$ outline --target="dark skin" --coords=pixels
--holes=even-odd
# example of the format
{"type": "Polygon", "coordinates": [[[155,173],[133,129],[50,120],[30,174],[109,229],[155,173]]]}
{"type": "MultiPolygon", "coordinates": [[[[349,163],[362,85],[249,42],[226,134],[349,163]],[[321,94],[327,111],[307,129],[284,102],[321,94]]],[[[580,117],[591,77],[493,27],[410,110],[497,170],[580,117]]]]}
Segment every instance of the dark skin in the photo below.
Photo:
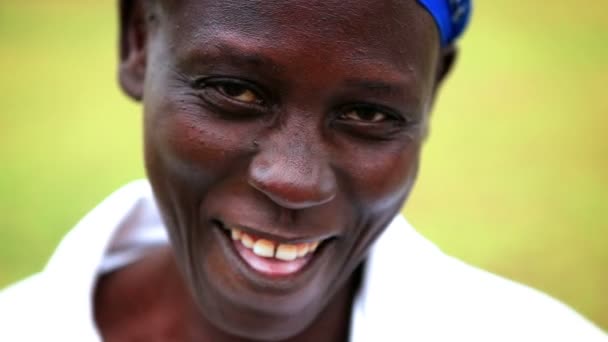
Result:
{"type": "Polygon", "coordinates": [[[398,212],[410,192],[417,173],[420,152],[437,87],[453,63],[454,48],[439,48],[439,36],[431,16],[414,1],[189,1],[130,1],[122,2],[120,83],[126,94],[143,103],[146,170],[170,237],[172,246],[155,251],[136,264],[101,279],[96,294],[96,319],[101,333],[107,341],[253,341],[346,341],[358,273],[371,245],[398,212]],[[301,272],[283,278],[260,275],[241,260],[226,234],[226,228],[235,227],[279,241],[298,242],[323,241],[310,263],[301,272]]]}

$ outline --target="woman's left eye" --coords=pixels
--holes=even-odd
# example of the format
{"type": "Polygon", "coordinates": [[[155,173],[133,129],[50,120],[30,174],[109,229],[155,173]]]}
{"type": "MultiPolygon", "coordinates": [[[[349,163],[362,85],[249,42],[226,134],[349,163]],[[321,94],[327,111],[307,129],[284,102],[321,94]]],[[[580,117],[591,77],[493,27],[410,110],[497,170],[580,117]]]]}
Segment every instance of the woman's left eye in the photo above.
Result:
{"type": "Polygon", "coordinates": [[[383,122],[390,119],[389,115],[385,113],[374,108],[357,108],[346,111],[339,117],[344,120],[349,120],[362,123],[378,123],[383,122]]]}

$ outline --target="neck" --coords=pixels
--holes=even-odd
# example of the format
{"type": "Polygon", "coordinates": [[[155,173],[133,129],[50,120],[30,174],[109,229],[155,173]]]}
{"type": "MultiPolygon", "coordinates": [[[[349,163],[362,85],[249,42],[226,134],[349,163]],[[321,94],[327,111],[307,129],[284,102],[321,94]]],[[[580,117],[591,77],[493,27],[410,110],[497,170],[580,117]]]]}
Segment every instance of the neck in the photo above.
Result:
{"type": "MultiPolygon", "coordinates": [[[[241,342],[249,340],[230,335],[214,326],[199,312],[179,272],[169,247],[154,251],[137,263],[118,271],[100,278],[95,295],[95,316],[99,330],[105,341],[137,339],[148,340],[157,340],[162,336],[168,341],[188,341],[241,342]]],[[[337,292],[326,307],[309,327],[299,334],[289,339],[288,342],[312,341],[347,341],[349,330],[352,302],[358,286],[361,273],[358,269],[344,287],[337,292]]]]}

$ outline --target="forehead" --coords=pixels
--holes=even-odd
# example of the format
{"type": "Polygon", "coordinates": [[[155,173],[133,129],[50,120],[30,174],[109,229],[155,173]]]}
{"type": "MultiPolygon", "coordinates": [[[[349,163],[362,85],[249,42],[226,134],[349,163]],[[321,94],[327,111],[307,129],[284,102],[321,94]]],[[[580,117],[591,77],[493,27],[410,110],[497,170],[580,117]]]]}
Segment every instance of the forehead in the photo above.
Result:
{"type": "Polygon", "coordinates": [[[414,0],[360,0],[356,1],[322,0],[235,0],[213,1],[180,0],[176,1],[164,0],[159,43],[160,50],[165,52],[153,61],[161,63],[169,62],[185,74],[205,74],[211,68],[220,73],[238,73],[249,79],[259,77],[280,84],[285,90],[302,85],[311,90],[334,89],[351,80],[367,82],[369,89],[386,88],[395,96],[401,94],[401,100],[415,106],[426,106],[432,99],[440,46],[438,33],[432,17],[414,0]]]}
{"type": "Polygon", "coordinates": [[[429,46],[438,49],[439,45],[438,33],[431,17],[415,0],[364,0],[354,1],[332,0],[226,0],[219,1],[180,0],[166,0],[161,2],[164,9],[166,24],[171,38],[169,42],[177,47],[187,47],[193,44],[204,44],[216,36],[238,36],[267,44],[271,43],[282,49],[316,46],[318,52],[339,49],[340,54],[354,58],[380,53],[387,57],[399,59],[413,55],[422,50],[429,50],[429,46]]]}

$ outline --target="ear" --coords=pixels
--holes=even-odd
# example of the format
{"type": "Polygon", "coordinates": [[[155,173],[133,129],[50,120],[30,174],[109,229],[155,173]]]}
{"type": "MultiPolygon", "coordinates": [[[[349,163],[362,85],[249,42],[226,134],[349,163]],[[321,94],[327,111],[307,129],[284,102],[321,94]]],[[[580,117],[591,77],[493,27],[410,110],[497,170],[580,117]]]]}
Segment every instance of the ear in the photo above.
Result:
{"type": "Polygon", "coordinates": [[[452,44],[448,46],[441,49],[439,59],[440,57],[439,64],[437,70],[435,86],[435,92],[440,84],[444,81],[446,77],[452,69],[455,62],[458,54],[458,50],[457,46],[452,44]]]}
{"type": "Polygon", "coordinates": [[[458,48],[454,45],[450,45],[442,48],[440,50],[433,88],[433,91],[430,111],[432,111],[432,108],[436,100],[438,93],[440,87],[452,69],[457,57],[458,52],[458,48]]]}
{"type": "MultiPolygon", "coordinates": [[[[457,57],[458,53],[458,48],[454,45],[449,45],[449,46],[441,48],[439,56],[438,65],[436,71],[435,80],[433,88],[433,92],[431,105],[429,109],[429,113],[432,112],[432,108],[434,105],[440,86],[446,78],[452,69],[457,57]]],[[[426,139],[428,136],[430,128],[428,122],[423,133],[423,139],[426,139]]]]}
{"type": "Polygon", "coordinates": [[[120,0],[119,6],[119,48],[120,52],[119,57],[119,67],[118,72],[120,85],[125,94],[137,101],[141,100],[143,96],[144,82],[145,81],[147,44],[148,36],[144,6],[143,2],[148,0],[120,0]]]}

